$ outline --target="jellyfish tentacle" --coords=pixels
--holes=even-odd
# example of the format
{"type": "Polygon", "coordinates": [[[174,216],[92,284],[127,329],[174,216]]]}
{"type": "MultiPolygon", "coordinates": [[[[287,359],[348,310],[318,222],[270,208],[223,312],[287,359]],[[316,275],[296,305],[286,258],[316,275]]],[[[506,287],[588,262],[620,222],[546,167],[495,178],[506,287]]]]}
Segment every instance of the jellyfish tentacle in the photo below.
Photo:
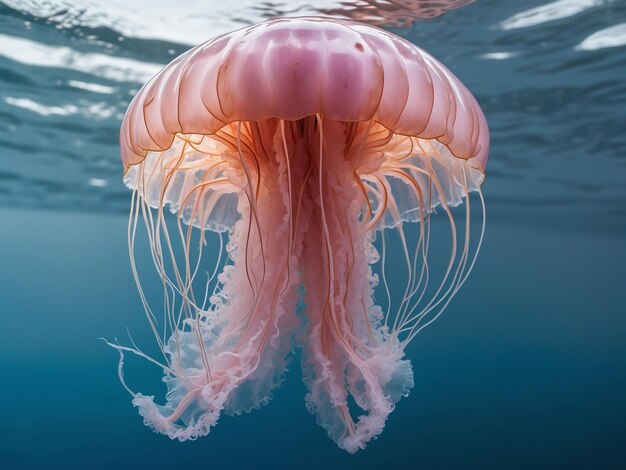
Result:
{"type": "Polygon", "coordinates": [[[467,189],[467,182],[465,182],[466,192],[465,198],[466,202],[465,232],[462,267],[450,292],[445,299],[442,298],[438,303],[443,303],[437,312],[431,319],[426,322],[421,324],[417,323],[411,327],[407,341],[410,341],[423,329],[434,322],[446,308],[454,296],[466,281],[476,262],[484,238],[486,218],[486,212],[482,193],[479,188],[477,192],[481,205],[480,210],[482,222],[478,238],[468,266],[467,261],[470,255],[470,202],[470,195],[467,189]]]}
{"type": "MultiPolygon", "coordinates": [[[[277,128],[269,161],[264,155],[255,164],[251,161],[258,158],[244,141],[243,133],[250,131],[239,126],[240,135],[226,139],[234,145],[232,155],[239,159],[243,176],[243,188],[239,194],[239,211],[241,218],[234,226],[227,249],[231,264],[227,263],[219,277],[218,294],[211,297],[208,311],[199,304],[194,285],[203,251],[204,232],[200,231],[195,260],[191,257],[192,237],[190,230],[182,230],[178,219],[176,231],[169,231],[160,201],[155,209],[149,207],[146,197],[151,181],[158,172],[170,175],[159,200],[164,201],[171,184],[179,184],[180,177],[176,172],[183,173],[182,179],[189,179],[189,172],[199,170],[189,163],[187,153],[171,165],[160,163],[152,167],[148,164],[138,172],[137,199],[144,216],[153,260],[165,287],[182,298],[177,313],[167,294],[164,298],[170,336],[163,348],[167,363],[165,381],[169,389],[165,405],[157,405],[152,397],[136,393],[133,400],[147,424],[157,431],[181,440],[191,439],[207,433],[222,412],[237,413],[259,406],[269,399],[272,389],[280,383],[290,345],[290,336],[282,333],[291,330],[298,296],[295,288],[297,277],[292,260],[293,236],[292,187],[289,153],[284,136],[277,128]],[[283,196],[283,204],[276,204],[272,192],[277,189],[283,196]],[[175,238],[180,242],[182,259],[176,257],[175,238]],[[253,291],[241,290],[252,282],[253,291]],[[262,178],[271,184],[256,185],[262,178]],[[285,244],[292,248],[283,251],[285,244]]],[[[204,220],[203,194],[214,185],[225,184],[224,178],[203,179],[208,176],[206,171],[199,182],[189,187],[177,204],[183,218],[183,208],[190,207],[190,224],[204,220]]],[[[209,284],[201,286],[206,298],[209,284]]]]}
{"type": "MultiPolygon", "coordinates": [[[[377,257],[371,238],[368,218],[360,218],[363,189],[354,179],[351,156],[346,153],[346,142],[350,135],[349,130],[338,123],[317,118],[318,153],[314,168],[316,178],[311,182],[310,191],[315,195],[311,220],[304,237],[304,252],[300,259],[301,273],[307,297],[307,327],[298,340],[304,349],[304,370],[308,385],[307,405],[317,416],[318,421],[341,447],[352,452],[364,447],[367,442],[381,432],[394,404],[412,386],[412,375],[409,364],[401,359],[403,353],[394,339],[387,335],[381,321],[382,313],[374,304],[372,297],[375,278],[371,270],[371,264],[377,257]],[[353,399],[360,413],[350,404],[349,395],[353,399]],[[353,181],[353,185],[346,185],[345,181],[353,181]],[[320,245],[322,253],[320,264],[320,245]]],[[[384,213],[384,203],[376,208],[384,213]]]]}
{"type": "MultiPolygon", "coordinates": [[[[418,306],[419,302],[414,303],[411,309],[405,315],[403,320],[397,328],[398,334],[402,332],[408,332],[406,342],[410,341],[414,337],[414,333],[419,326],[421,319],[425,318],[429,313],[443,303],[445,308],[458,289],[456,289],[456,284],[460,274],[464,269],[467,257],[469,237],[469,216],[467,217],[465,225],[465,233],[463,249],[457,259],[457,231],[455,222],[449,206],[445,199],[441,183],[439,180],[430,160],[427,155],[426,160],[430,169],[431,179],[437,191],[442,206],[448,217],[451,231],[452,247],[448,265],[438,287],[435,291],[430,300],[417,314],[413,313],[418,306]]],[[[439,314],[435,314],[432,319],[428,321],[428,325],[437,318],[439,314]]]]}
{"type": "MultiPolygon", "coordinates": [[[[384,213],[370,217],[379,229],[394,228],[399,242],[399,249],[405,259],[407,271],[404,295],[400,297],[399,305],[391,307],[391,301],[388,297],[384,323],[393,335],[402,337],[403,348],[414,338],[416,329],[426,321],[430,324],[448,304],[466,278],[480,244],[471,249],[471,219],[468,205],[470,192],[479,192],[484,174],[450,154],[450,150],[441,144],[415,137],[397,136],[391,140],[396,145],[384,154],[384,158],[378,166],[371,164],[376,162],[378,133],[375,129],[372,139],[359,146],[359,152],[366,166],[359,168],[358,176],[368,184],[369,204],[377,208],[384,207],[384,213]],[[447,266],[437,285],[433,287],[429,286],[430,274],[428,259],[430,236],[430,214],[438,207],[443,208],[449,222],[452,244],[447,266]],[[419,222],[419,235],[409,249],[402,223],[406,219],[419,222]],[[466,203],[463,231],[457,230],[452,208],[462,202],[466,203]]],[[[384,256],[381,265],[381,274],[384,288],[386,284],[386,238],[381,236],[380,249],[384,256]]]]}

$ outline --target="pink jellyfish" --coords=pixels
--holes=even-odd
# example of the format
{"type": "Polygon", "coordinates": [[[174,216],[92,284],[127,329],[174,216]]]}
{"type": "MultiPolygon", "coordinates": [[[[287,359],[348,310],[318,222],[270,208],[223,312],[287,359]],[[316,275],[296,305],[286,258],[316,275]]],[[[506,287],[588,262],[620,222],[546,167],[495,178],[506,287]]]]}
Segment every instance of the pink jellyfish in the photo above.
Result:
{"type": "Polygon", "coordinates": [[[487,121],[472,95],[449,70],[423,50],[384,30],[351,22],[314,18],[274,19],[209,40],[175,59],[142,88],[130,105],[122,124],[120,140],[125,182],[133,191],[128,237],[133,271],[160,353],[151,355],[136,347],[115,346],[120,352],[120,376],[145,422],[152,430],[183,441],[207,434],[222,413],[237,414],[266,404],[282,379],[293,344],[302,349],[307,407],[341,448],[353,453],[379,434],[396,403],[413,385],[412,368],[403,351],[416,334],[448,305],[473,266],[480,243],[470,243],[470,192],[479,194],[484,232],[484,203],[480,192],[489,145],[487,121]],[[162,368],[167,389],[164,404],[156,404],[154,397],[131,391],[122,375],[123,351],[136,353],[162,368]],[[139,222],[145,224],[152,258],[163,287],[163,317],[152,305],[144,291],[133,255],[139,222]],[[449,224],[452,243],[450,259],[432,291],[425,288],[433,280],[427,265],[432,211],[443,213],[449,224]],[[385,272],[390,263],[409,272],[398,303],[383,309],[374,302],[375,289],[390,291],[385,272]],[[396,234],[401,259],[392,259],[377,243],[387,232],[396,234]],[[207,249],[209,232],[219,232],[220,254],[207,249]],[[410,242],[403,225],[411,221],[419,228],[415,243],[410,242]],[[455,216],[462,213],[464,230],[457,230],[455,216]],[[452,209],[463,202],[467,210],[452,209]]]}

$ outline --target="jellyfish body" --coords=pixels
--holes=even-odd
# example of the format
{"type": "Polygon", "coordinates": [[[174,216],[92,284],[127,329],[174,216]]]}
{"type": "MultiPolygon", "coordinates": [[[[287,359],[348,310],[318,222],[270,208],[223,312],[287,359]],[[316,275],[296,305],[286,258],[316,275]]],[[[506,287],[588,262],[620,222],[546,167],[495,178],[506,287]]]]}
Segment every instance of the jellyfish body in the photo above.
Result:
{"type": "Polygon", "coordinates": [[[302,348],[307,406],[339,446],[353,453],[380,433],[395,404],[413,385],[412,368],[403,351],[419,330],[445,307],[467,277],[475,259],[466,231],[464,243],[459,243],[452,208],[466,201],[466,228],[470,225],[469,192],[480,194],[489,143],[486,119],[471,94],[446,68],[421,49],[386,31],[354,23],[310,18],[271,20],[213,39],[180,56],[143,87],[129,107],[121,129],[121,148],[126,183],[133,191],[129,235],[132,256],[139,221],[145,221],[153,260],[164,286],[164,314],[161,318],[144,295],[133,256],[133,270],[161,355],[153,358],[136,348],[114,347],[141,355],[162,368],[168,391],[165,404],[157,405],[153,397],[130,391],[145,423],[158,432],[183,441],[207,434],[223,412],[236,414],[265,404],[281,381],[293,343],[302,348]],[[374,288],[386,280],[384,267],[376,273],[372,266],[386,263],[375,242],[386,230],[396,230],[408,276],[402,299],[385,311],[374,303],[374,288]],[[429,219],[435,207],[445,214],[451,226],[452,255],[432,297],[426,298],[429,219]],[[205,271],[206,232],[221,232],[223,255],[214,267],[221,272],[212,284],[198,283],[205,271]],[[402,228],[405,221],[419,224],[419,239],[410,246],[402,228]],[[174,227],[163,209],[176,213],[174,227]]]}

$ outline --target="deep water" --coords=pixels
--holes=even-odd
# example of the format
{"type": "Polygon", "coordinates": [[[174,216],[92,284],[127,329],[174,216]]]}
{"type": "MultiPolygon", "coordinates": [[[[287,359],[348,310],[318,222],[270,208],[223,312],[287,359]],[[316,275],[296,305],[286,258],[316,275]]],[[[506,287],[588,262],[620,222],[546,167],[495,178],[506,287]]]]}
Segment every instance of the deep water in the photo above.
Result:
{"type": "MultiPolygon", "coordinates": [[[[223,416],[209,436],[194,442],[178,443],[146,429],[117,377],[117,353],[97,338],[126,338],[127,327],[138,342],[151,339],[129,266],[126,235],[130,196],[122,183],[117,141],[120,119],[133,93],[161,66],[194,43],[243,22],[259,20],[273,9],[245,9],[217,23],[203,2],[177,2],[176,10],[160,1],[149,19],[170,18],[167,28],[141,26],[140,2],[111,2],[107,10],[88,0],[81,0],[73,10],[60,2],[0,2],[0,338],[1,468],[209,468],[241,469],[400,468],[445,469],[524,468],[626,468],[626,168],[626,2],[615,0],[561,0],[555,3],[480,1],[395,31],[426,49],[451,68],[476,96],[491,123],[492,147],[484,190],[489,220],[484,245],[474,271],[442,317],[418,335],[408,351],[416,378],[410,397],[401,400],[380,437],[354,456],[337,448],[304,407],[304,387],[297,358],[292,363],[285,382],[265,408],[235,418],[223,416]],[[203,5],[206,9],[190,29],[172,27],[172,17],[181,24],[203,5]]],[[[130,363],[127,378],[138,390],[158,392],[159,380],[150,370],[130,363]]],[[[151,263],[144,252],[137,264],[151,263]]]]}

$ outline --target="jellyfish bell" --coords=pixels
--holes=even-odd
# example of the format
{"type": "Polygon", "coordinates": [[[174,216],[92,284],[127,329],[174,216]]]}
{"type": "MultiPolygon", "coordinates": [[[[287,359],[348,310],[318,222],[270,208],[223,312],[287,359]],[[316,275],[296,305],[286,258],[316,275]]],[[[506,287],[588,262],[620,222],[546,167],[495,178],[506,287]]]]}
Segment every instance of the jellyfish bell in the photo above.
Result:
{"type": "Polygon", "coordinates": [[[180,441],[207,434],[222,413],[237,414],[265,404],[281,381],[294,342],[302,350],[307,406],[337,445],[353,453],[380,433],[395,404],[413,385],[412,369],[403,352],[411,340],[448,305],[472,268],[482,237],[470,242],[470,193],[475,192],[484,211],[480,190],[489,146],[487,122],[474,97],[449,70],[421,49],[382,29],[345,21],[311,18],[269,20],[213,39],[178,57],[142,88],[130,105],[121,128],[121,151],[126,183],[133,191],[128,237],[133,271],[161,355],[151,357],[138,348],[114,345],[121,353],[134,352],[162,368],[167,389],[164,405],[127,387],[147,426],[180,441]],[[149,302],[134,261],[135,237],[140,221],[146,226],[151,256],[165,289],[162,315],[149,302]],[[448,222],[452,243],[447,266],[439,279],[433,280],[428,267],[430,217],[436,208],[448,222]],[[389,290],[388,263],[407,272],[403,294],[383,309],[374,302],[374,289],[389,290]],[[207,266],[207,233],[220,232],[221,252],[214,266],[207,266]],[[379,240],[392,229],[397,236],[400,258],[391,260],[379,240]],[[464,230],[458,230],[452,207],[465,203],[464,230]],[[420,227],[414,243],[404,234],[407,221],[420,227]]]}

